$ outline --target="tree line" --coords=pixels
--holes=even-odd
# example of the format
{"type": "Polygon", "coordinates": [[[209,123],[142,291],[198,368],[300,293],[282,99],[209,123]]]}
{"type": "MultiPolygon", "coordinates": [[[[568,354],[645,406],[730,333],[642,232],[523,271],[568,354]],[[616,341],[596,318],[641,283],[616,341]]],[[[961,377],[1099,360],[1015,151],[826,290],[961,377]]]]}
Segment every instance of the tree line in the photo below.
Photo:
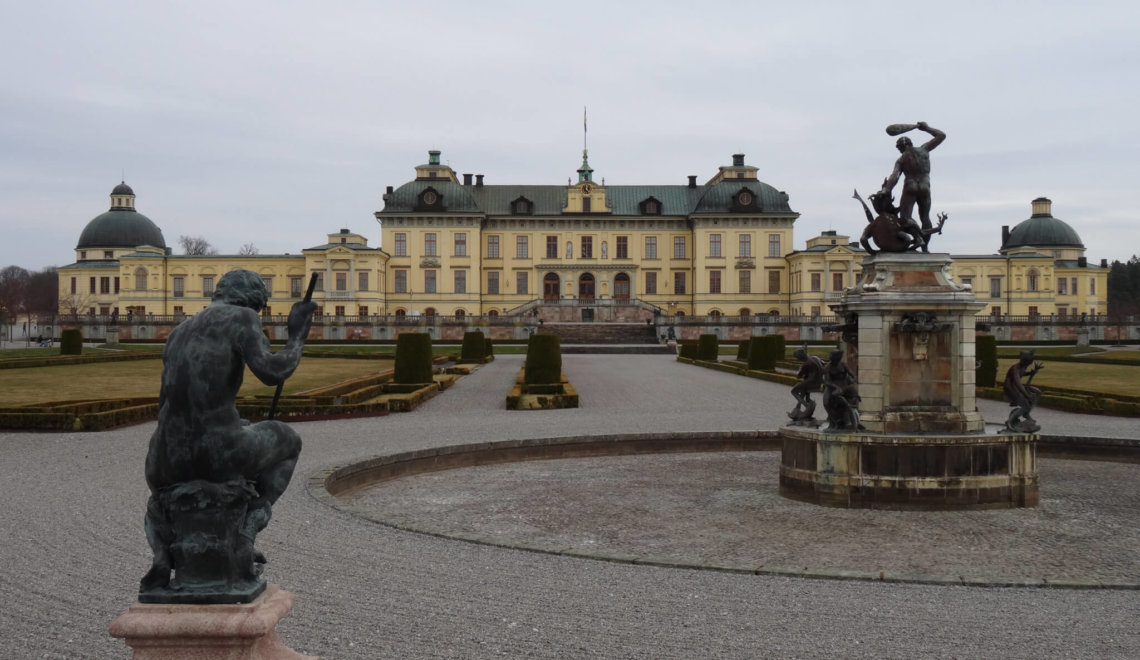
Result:
{"type": "Polygon", "coordinates": [[[1108,313],[1110,317],[1119,318],[1130,316],[1140,316],[1140,257],[1134,255],[1126,262],[1114,261],[1110,268],[1107,284],[1108,288],[1108,313]]]}

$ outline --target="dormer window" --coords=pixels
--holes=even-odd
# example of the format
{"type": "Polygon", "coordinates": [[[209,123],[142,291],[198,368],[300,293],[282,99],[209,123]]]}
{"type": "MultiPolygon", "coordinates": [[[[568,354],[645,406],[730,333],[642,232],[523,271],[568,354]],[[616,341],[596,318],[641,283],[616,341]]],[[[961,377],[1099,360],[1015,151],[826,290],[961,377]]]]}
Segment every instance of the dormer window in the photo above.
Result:
{"type": "Polygon", "coordinates": [[[524,197],[520,197],[511,202],[511,213],[517,215],[529,215],[533,214],[533,202],[532,202],[524,197]]]}
{"type": "Polygon", "coordinates": [[[749,211],[754,212],[759,210],[757,205],[755,196],[749,188],[741,188],[733,198],[733,211],[749,211]]]}
{"type": "Polygon", "coordinates": [[[650,197],[640,203],[640,210],[642,215],[661,215],[661,202],[653,197],[650,197]]]}
{"type": "Polygon", "coordinates": [[[419,194],[419,202],[417,210],[442,210],[441,196],[434,188],[430,187],[419,194]]]}

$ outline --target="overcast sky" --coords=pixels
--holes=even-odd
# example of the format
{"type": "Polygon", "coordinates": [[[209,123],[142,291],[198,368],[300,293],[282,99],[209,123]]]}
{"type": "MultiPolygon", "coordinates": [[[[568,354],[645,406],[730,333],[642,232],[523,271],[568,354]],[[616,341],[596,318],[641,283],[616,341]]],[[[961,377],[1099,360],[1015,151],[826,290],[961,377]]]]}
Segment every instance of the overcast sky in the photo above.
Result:
{"type": "Polygon", "coordinates": [[[1140,167],[1140,3],[1132,2],[735,2],[267,2],[230,2],[6,2],[0,32],[0,181],[4,202],[0,263],[35,269],[74,262],[74,245],[87,221],[108,209],[110,190],[124,177],[137,194],[136,208],[156,222],[175,251],[180,234],[201,235],[226,254],[251,241],[264,253],[297,253],[345,226],[379,244],[378,211],[385,185],[399,186],[435,148],[457,172],[484,173],[488,184],[563,184],[580,165],[583,105],[589,107],[589,163],[608,184],[683,184],[691,173],[703,183],[740,151],[758,168],[760,179],[787,193],[796,212],[796,246],[827,228],[858,238],[865,221],[851,189],[870,194],[890,171],[897,154],[886,124],[924,120],[949,136],[932,155],[933,207],[950,215],[944,235],[932,240],[933,250],[984,255],[1000,248],[1000,228],[1029,218],[1032,198],[1051,197],[1054,214],[1079,231],[1091,261],[1125,259],[1139,251],[1136,205],[1140,167]]]}

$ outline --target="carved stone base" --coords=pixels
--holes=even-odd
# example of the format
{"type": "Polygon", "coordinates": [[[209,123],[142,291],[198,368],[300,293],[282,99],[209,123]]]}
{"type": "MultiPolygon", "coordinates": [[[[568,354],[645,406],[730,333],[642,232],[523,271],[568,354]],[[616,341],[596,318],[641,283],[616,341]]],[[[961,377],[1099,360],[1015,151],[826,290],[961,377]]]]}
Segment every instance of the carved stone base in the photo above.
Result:
{"type": "Polygon", "coordinates": [[[295,598],[292,594],[272,584],[252,603],[225,605],[134,604],[110,626],[110,635],[123,639],[133,650],[133,660],[234,660],[316,660],[314,656],[301,655],[285,646],[277,636],[275,625],[293,608],[295,598]]]}

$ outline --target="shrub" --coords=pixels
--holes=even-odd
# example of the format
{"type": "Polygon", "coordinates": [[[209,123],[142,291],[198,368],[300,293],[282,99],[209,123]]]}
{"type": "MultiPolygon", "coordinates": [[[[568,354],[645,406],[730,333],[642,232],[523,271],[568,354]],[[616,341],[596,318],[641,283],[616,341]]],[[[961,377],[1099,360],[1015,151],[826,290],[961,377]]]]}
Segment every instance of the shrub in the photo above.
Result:
{"type": "Polygon", "coordinates": [[[560,347],[560,340],[557,334],[539,332],[531,335],[526,358],[524,380],[525,384],[548,384],[561,382],[562,366],[560,347]]]}
{"type": "Polygon", "coordinates": [[[490,337],[485,337],[484,342],[484,357],[490,357],[494,355],[493,350],[493,343],[490,337]]]}
{"type": "Polygon", "coordinates": [[[432,347],[430,334],[425,333],[401,333],[397,338],[394,372],[394,382],[400,384],[428,383],[433,382],[432,371],[432,347]]]}
{"type": "Polygon", "coordinates": [[[748,369],[771,371],[775,369],[776,362],[784,358],[785,344],[783,336],[778,334],[755,337],[751,337],[748,355],[748,369]]]}
{"type": "Polygon", "coordinates": [[[736,359],[740,361],[746,361],[748,356],[748,352],[750,343],[750,340],[746,340],[739,342],[737,350],[736,359]]]}
{"type": "Polygon", "coordinates": [[[704,361],[718,361],[719,341],[717,335],[713,334],[701,334],[698,341],[697,359],[704,361]]]}
{"type": "Polygon", "coordinates": [[[66,329],[61,332],[60,349],[60,354],[65,355],[80,355],[82,352],[82,347],[83,339],[81,330],[77,329],[66,329]]]}
{"type": "Polygon", "coordinates": [[[996,338],[991,335],[980,335],[975,338],[976,358],[978,362],[976,373],[976,385],[982,387],[995,387],[998,367],[996,338]]]}
{"type": "Polygon", "coordinates": [[[464,334],[460,357],[464,360],[482,360],[486,354],[486,342],[483,333],[476,331],[471,331],[464,334]]]}
{"type": "Polygon", "coordinates": [[[681,340],[678,342],[679,352],[679,357],[696,360],[698,356],[698,340],[681,340]]]}

